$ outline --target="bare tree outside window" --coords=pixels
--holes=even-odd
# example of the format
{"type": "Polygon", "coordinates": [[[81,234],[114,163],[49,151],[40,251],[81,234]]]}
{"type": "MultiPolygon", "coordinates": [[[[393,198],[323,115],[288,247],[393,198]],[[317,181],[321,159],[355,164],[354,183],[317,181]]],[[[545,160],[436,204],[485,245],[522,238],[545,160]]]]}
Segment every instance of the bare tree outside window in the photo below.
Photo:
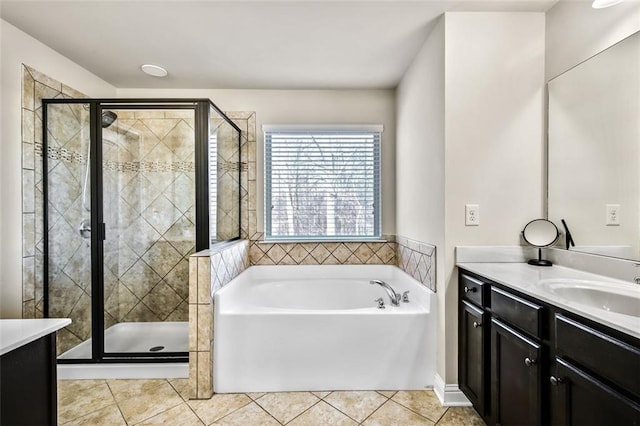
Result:
{"type": "Polygon", "coordinates": [[[275,132],[266,134],[266,193],[268,213],[267,233],[269,237],[282,238],[379,237],[379,198],[380,132],[275,132]]]}

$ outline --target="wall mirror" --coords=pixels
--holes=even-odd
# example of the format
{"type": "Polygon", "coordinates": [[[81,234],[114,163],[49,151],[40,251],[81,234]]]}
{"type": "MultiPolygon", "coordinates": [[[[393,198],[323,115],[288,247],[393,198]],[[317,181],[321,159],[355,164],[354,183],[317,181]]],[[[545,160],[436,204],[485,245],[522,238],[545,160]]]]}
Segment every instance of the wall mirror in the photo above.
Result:
{"type": "Polygon", "coordinates": [[[571,250],[640,261],[640,31],[632,35],[548,82],[548,219],[559,224],[564,219],[576,244],[571,250]]]}

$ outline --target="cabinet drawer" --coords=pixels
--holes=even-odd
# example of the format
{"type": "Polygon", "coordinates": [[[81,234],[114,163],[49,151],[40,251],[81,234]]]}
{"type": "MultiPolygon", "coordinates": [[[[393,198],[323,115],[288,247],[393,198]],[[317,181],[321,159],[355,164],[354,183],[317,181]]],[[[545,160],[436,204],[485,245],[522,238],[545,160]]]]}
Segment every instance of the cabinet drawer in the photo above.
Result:
{"type": "Polygon", "coordinates": [[[542,338],[542,327],[541,325],[543,308],[542,307],[498,288],[492,286],[491,291],[491,310],[495,316],[499,317],[507,322],[536,337],[542,338]]]}
{"type": "Polygon", "coordinates": [[[558,354],[564,358],[571,359],[574,363],[587,369],[614,384],[636,395],[640,395],[640,349],[634,347],[564,316],[560,314],[555,314],[556,340],[555,344],[558,354]]]}
{"type": "Polygon", "coordinates": [[[462,299],[467,300],[481,307],[485,307],[484,300],[484,294],[483,287],[485,283],[478,279],[462,273],[460,276],[460,294],[462,295],[462,299]]]}

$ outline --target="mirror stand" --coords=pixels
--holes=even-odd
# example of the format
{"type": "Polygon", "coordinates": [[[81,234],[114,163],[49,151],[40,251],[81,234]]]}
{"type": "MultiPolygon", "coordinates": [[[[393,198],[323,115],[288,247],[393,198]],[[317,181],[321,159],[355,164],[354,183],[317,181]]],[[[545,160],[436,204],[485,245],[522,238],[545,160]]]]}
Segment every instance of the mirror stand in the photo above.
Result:
{"type": "Polygon", "coordinates": [[[531,265],[540,266],[552,266],[552,262],[551,261],[542,259],[542,248],[538,246],[538,258],[536,259],[530,259],[527,263],[531,265]]]}

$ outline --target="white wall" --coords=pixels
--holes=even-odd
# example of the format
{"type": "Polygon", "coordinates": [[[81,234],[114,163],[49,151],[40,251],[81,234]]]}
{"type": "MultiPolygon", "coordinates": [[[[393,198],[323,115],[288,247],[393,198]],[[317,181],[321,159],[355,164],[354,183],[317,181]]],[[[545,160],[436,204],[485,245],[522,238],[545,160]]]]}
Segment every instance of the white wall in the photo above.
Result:
{"type": "Polygon", "coordinates": [[[0,61],[1,69],[0,94],[2,125],[0,132],[0,298],[0,318],[20,317],[22,308],[22,240],[21,153],[21,106],[22,64],[28,65],[90,96],[97,97],[110,97],[115,95],[115,88],[46,46],[3,20],[0,20],[0,61]]]}
{"type": "Polygon", "coordinates": [[[258,230],[263,231],[263,210],[264,202],[263,169],[264,162],[262,124],[383,124],[382,149],[382,234],[394,235],[396,231],[395,194],[395,136],[395,90],[252,90],[174,89],[119,89],[118,97],[188,97],[209,98],[223,111],[256,111],[257,141],[257,210],[258,230]]]}
{"type": "Polygon", "coordinates": [[[614,6],[603,9],[595,9],[591,7],[592,0],[561,0],[546,13],[546,81],[558,75],[635,32],[640,30],[640,1],[634,0],[628,0],[614,6]]]}
{"type": "MultiPolygon", "coordinates": [[[[439,250],[444,247],[445,237],[445,168],[445,105],[444,90],[445,86],[444,59],[445,54],[444,19],[441,16],[398,86],[396,94],[397,113],[396,120],[397,131],[396,146],[396,202],[397,234],[411,239],[436,245],[439,250]]],[[[436,283],[442,283],[444,279],[444,257],[438,254],[436,256],[436,283]]],[[[438,350],[445,348],[445,336],[443,327],[438,333],[438,350]]],[[[438,324],[444,325],[444,296],[440,303],[438,324]]],[[[444,352],[437,354],[444,370],[444,352]]]]}
{"type": "Polygon", "coordinates": [[[545,17],[543,13],[508,13],[460,12],[445,14],[445,136],[445,233],[446,243],[444,251],[446,282],[437,289],[446,296],[445,332],[446,336],[446,365],[443,377],[446,383],[457,383],[457,278],[455,266],[455,245],[520,245],[520,232],[528,221],[543,216],[543,200],[544,140],[543,136],[544,88],[545,17]],[[465,204],[480,204],[480,226],[467,227],[464,223],[465,204]]]}

